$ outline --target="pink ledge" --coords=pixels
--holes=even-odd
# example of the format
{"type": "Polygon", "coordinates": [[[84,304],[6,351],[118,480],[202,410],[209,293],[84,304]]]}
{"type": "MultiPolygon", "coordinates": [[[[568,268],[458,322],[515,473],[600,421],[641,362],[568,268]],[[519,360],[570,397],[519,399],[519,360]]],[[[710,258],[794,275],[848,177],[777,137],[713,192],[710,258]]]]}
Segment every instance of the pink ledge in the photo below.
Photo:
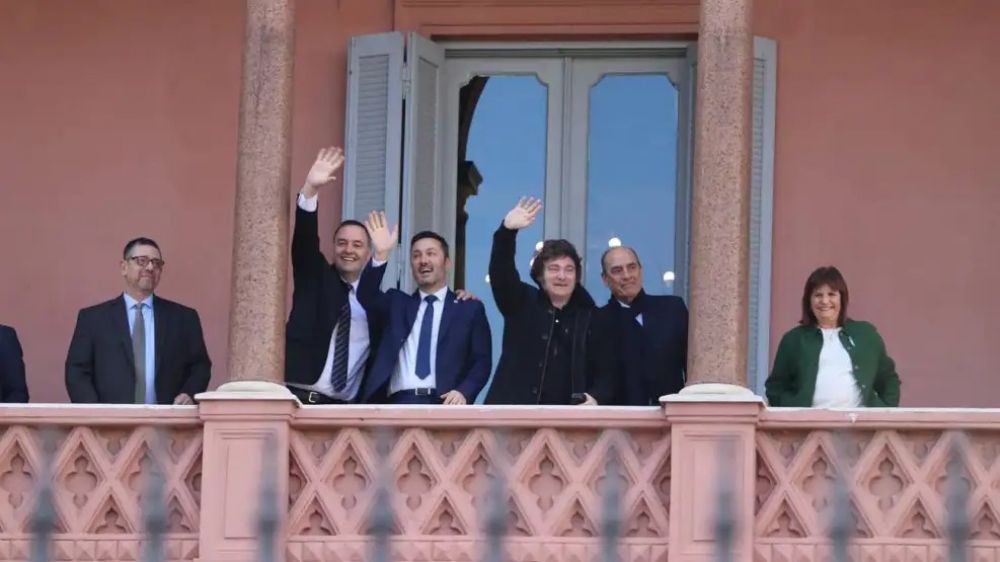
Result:
{"type": "Polygon", "coordinates": [[[828,410],[805,408],[766,408],[761,411],[758,425],[758,429],[816,429],[839,428],[870,429],[892,428],[897,429],[941,429],[958,430],[981,429],[1000,429],[1000,409],[984,409],[962,408],[949,409],[933,408],[881,408],[828,410]]]}
{"type": "Polygon", "coordinates": [[[412,426],[425,428],[446,427],[523,427],[590,428],[596,429],[621,427],[638,428],[663,428],[668,423],[659,407],[646,407],[494,406],[426,407],[422,406],[304,406],[297,411],[291,425],[296,428],[342,426],[412,426]]]}
{"type": "Polygon", "coordinates": [[[137,425],[183,427],[201,425],[197,406],[108,405],[86,404],[0,404],[0,417],[5,425],[47,425],[66,426],[70,425],[93,426],[133,426],[137,425]]]}

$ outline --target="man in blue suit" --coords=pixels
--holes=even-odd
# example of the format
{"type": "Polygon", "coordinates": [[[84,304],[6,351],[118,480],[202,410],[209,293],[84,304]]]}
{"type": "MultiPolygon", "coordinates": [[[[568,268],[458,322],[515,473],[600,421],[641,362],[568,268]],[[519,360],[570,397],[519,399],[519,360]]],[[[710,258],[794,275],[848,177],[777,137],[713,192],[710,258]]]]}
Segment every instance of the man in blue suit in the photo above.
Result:
{"type": "Polygon", "coordinates": [[[29,396],[25,378],[25,368],[22,350],[16,331],[11,327],[0,325],[0,402],[7,403],[25,403],[29,401],[29,396]]]}
{"type": "Polygon", "coordinates": [[[421,232],[412,237],[410,251],[411,270],[418,289],[410,295],[394,289],[382,293],[379,286],[387,258],[398,241],[398,229],[387,229],[384,213],[372,212],[366,224],[374,249],[375,257],[359,283],[358,297],[370,316],[383,327],[382,337],[368,376],[364,381],[361,396],[363,402],[387,402],[393,404],[431,404],[462,405],[474,400],[487,381],[492,367],[490,330],[483,304],[475,300],[460,300],[446,285],[451,264],[448,245],[444,238],[431,231],[421,232]]]}
{"type": "Polygon", "coordinates": [[[682,299],[676,296],[652,295],[644,293],[642,267],[634,249],[623,246],[607,249],[602,258],[602,280],[612,293],[607,305],[600,310],[604,321],[609,322],[609,332],[616,335],[614,343],[619,382],[616,399],[611,403],[622,405],[658,405],[660,396],[679,392],[685,383],[688,322],[688,311],[682,299]]]}

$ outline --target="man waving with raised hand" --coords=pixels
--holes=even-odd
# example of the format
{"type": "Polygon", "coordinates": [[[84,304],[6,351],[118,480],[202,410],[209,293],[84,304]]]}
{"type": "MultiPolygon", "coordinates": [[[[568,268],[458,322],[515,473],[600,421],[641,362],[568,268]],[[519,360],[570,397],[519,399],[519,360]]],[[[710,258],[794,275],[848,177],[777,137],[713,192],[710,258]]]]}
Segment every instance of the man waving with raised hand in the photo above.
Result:
{"type": "Polygon", "coordinates": [[[410,264],[417,290],[410,294],[394,289],[382,293],[380,286],[386,262],[398,239],[398,229],[388,229],[384,213],[372,212],[366,224],[375,252],[373,261],[362,277],[358,292],[360,301],[369,312],[380,320],[383,336],[361,394],[362,400],[398,404],[430,404],[463,405],[474,400],[488,379],[492,365],[490,329],[482,302],[457,295],[446,286],[451,264],[448,241],[433,231],[418,232],[410,241],[410,264]]]}
{"type": "Polygon", "coordinates": [[[305,404],[345,404],[355,402],[366,371],[371,348],[376,345],[378,334],[357,298],[358,279],[370,258],[370,240],[363,223],[353,220],[343,220],[333,233],[334,249],[332,264],[328,262],[320,249],[318,230],[318,194],[321,187],[334,181],[345,159],[341,148],[331,147],[321,150],[309,171],[298,196],[291,251],[294,289],[292,309],[286,329],[286,385],[305,404]]]}

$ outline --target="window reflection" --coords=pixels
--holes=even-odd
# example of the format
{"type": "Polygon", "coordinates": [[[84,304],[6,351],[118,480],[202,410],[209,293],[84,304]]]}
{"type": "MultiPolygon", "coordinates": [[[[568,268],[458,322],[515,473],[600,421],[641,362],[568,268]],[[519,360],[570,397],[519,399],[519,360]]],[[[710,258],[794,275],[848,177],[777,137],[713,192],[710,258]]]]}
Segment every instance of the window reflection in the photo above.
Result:
{"type": "Polygon", "coordinates": [[[601,281],[601,255],[611,246],[623,245],[635,248],[642,262],[646,290],[653,294],[672,294],[675,268],[675,225],[677,161],[678,92],[666,75],[607,75],[591,88],[589,102],[588,167],[585,278],[586,286],[599,304],[606,302],[610,294],[601,281]]]}
{"type": "MultiPolygon", "coordinates": [[[[492,331],[494,367],[500,356],[503,320],[494,302],[487,277],[492,237],[507,211],[524,195],[543,198],[546,173],[546,149],[547,87],[533,76],[476,76],[461,90],[460,103],[457,205],[455,253],[455,287],[471,291],[483,301],[492,331]]],[[[536,243],[543,239],[543,220],[540,216],[535,224],[519,233],[517,239],[517,265],[523,279],[530,283],[527,273],[536,243]]]]}

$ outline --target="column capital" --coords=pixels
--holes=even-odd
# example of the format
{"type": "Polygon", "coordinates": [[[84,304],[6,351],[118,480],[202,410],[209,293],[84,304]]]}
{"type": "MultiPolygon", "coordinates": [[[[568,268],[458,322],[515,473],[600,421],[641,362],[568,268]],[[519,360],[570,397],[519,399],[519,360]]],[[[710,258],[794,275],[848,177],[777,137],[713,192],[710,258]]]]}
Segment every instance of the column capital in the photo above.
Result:
{"type": "Polygon", "coordinates": [[[709,383],[690,385],[684,389],[680,393],[661,397],[660,402],[666,418],[671,425],[690,423],[719,425],[724,424],[756,425],[764,405],[763,399],[744,387],[736,385],[709,383]]]}
{"type": "Polygon", "coordinates": [[[220,386],[217,390],[199,394],[195,397],[199,404],[199,417],[204,421],[231,421],[235,422],[250,420],[290,422],[301,405],[300,401],[283,385],[262,381],[233,381],[220,386]]]}

